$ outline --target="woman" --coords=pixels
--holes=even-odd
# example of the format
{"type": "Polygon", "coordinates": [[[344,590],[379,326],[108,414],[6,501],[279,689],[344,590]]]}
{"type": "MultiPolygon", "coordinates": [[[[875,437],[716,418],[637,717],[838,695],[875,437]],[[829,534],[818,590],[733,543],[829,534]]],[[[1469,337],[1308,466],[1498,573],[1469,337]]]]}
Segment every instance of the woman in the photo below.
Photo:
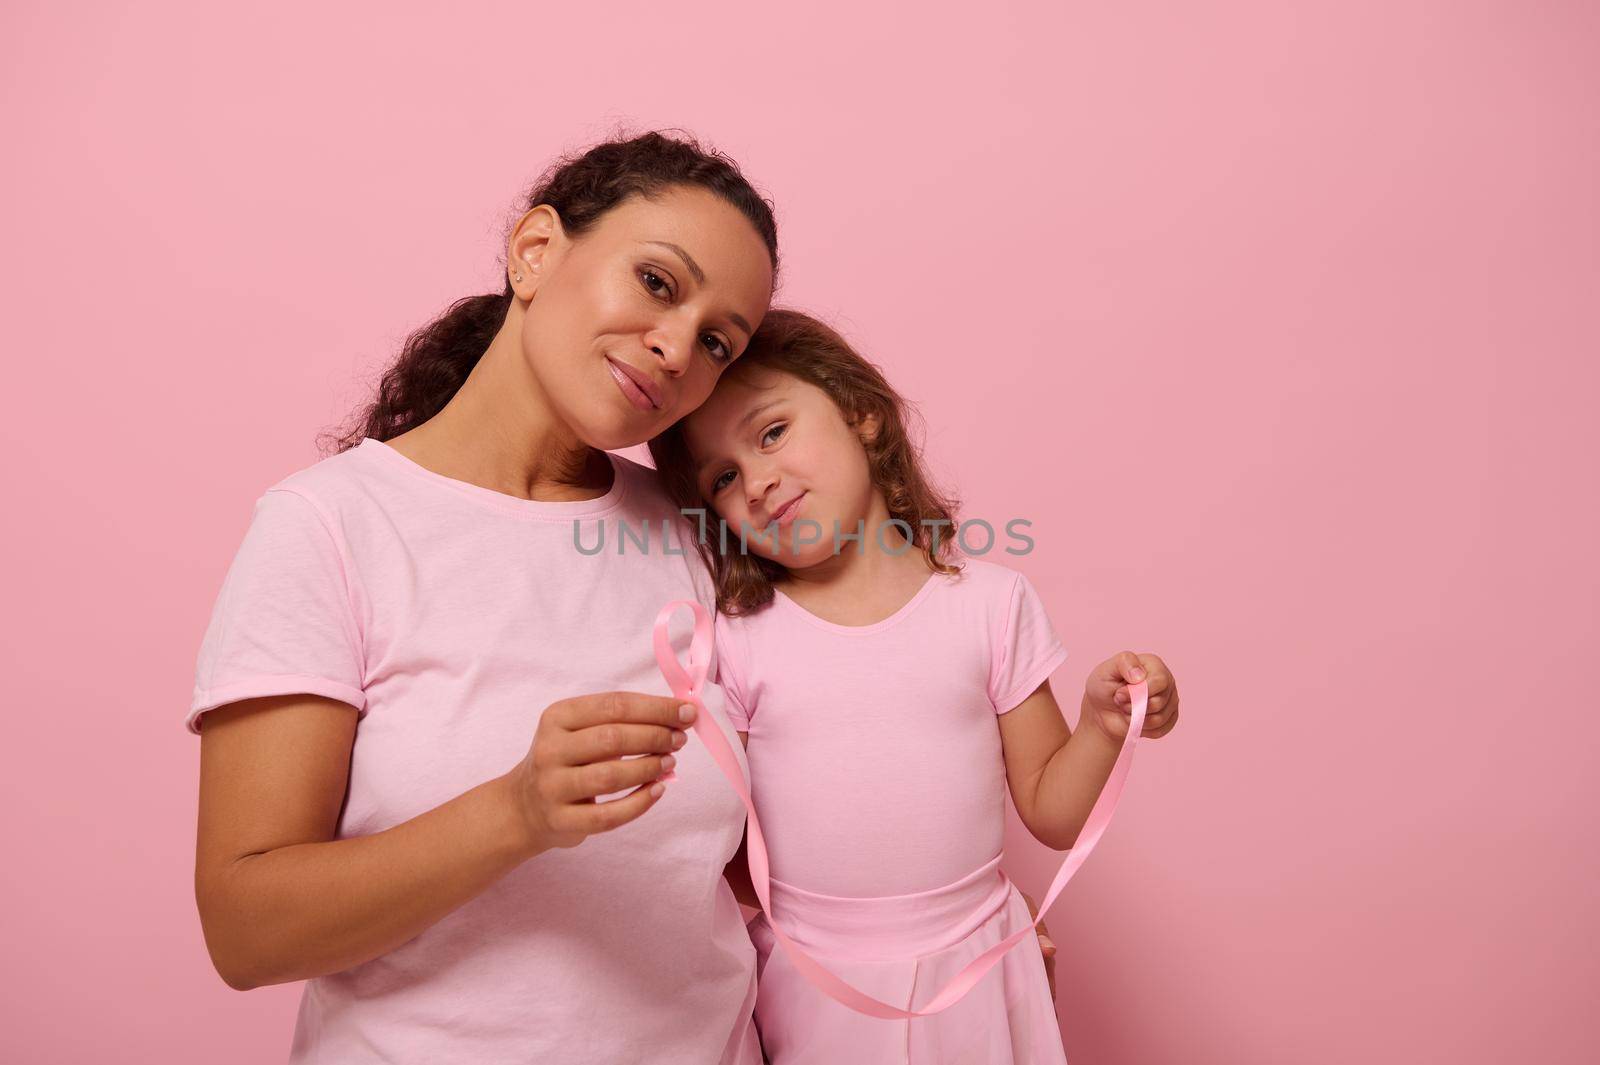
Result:
{"type": "MultiPolygon", "coordinates": [[[[754,952],[723,872],[742,838],[743,808],[667,696],[652,654],[650,624],[665,601],[711,594],[692,552],[576,551],[573,521],[657,528],[676,513],[648,470],[605,452],[647,440],[702,402],[766,313],[778,261],[773,213],[728,160],[681,141],[654,134],[599,146],[551,170],[509,236],[504,292],[464,300],[412,338],[341,453],[289,477],[263,495],[221,592],[201,651],[189,726],[203,737],[195,892],[216,969],[236,989],[306,979],[291,1058],[295,1062],[760,1062],[753,1028],[754,952]],[[676,780],[664,799],[656,782],[676,759],[676,780]]],[[[704,704],[732,740],[719,689],[704,704]]]]}

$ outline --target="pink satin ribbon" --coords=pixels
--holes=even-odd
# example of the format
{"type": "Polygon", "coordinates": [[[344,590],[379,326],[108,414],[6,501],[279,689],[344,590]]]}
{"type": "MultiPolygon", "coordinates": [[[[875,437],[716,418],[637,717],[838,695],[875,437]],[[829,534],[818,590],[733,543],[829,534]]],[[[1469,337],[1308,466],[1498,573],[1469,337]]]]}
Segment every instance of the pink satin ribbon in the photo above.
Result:
{"type": "MultiPolygon", "coordinates": [[[[1016,932],[974,959],[942,988],[923,1010],[908,1010],[881,1001],[854,988],[811,957],[784,933],[772,916],[768,854],[757,813],[739,761],[718,725],[711,720],[700,697],[712,656],[713,630],[711,617],[699,602],[675,601],[662,608],[654,625],[654,646],[658,664],[675,697],[695,705],[698,712],[692,726],[747,809],[747,855],[752,884],[777,941],[782,945],[796,969],[820,990],[852,1010],[883,1019],[904,1019],[935,1014],[960,1001],[1013,946],[1030,936],[1077,869],[1082,866],[1109,824],[1128,774],[1134,746],[1147,710],[1147,683],[1129,684],[1132,705],[1128,731],[1107,781],[1090,812],[1076,843],[1063,861],[1031,925],[1016,932]],[[683,668],[672,646],[667,628],[674,612],[687,606],[695,617],[688,669],[683,668]]],[[[1097,727],[1081,721],[1079,727],[1097,727]]]]}

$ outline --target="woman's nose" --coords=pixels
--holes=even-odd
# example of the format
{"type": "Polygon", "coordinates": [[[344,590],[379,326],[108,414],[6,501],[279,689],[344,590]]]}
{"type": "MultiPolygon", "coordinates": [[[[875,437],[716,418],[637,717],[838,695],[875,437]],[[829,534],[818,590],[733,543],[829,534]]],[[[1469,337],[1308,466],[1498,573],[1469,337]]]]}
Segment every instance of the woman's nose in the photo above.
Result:
{"type": "Polygon", "coordinates": [[[651,333],[647,340],[650,349],[661,361],[663,369],[668,373],[675,376],[682,374],[689,365],[689,359],[693,349],[693,337],[685,335],[680,331],[667,328],[659,328],[651,333]]]}

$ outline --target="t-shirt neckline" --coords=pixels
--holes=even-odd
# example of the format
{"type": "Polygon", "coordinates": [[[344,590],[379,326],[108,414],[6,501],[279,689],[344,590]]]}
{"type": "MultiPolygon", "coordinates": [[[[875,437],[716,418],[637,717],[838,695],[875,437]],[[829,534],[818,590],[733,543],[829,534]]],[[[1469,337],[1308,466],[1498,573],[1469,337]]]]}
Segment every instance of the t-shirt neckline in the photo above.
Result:
{"type": "Polygon", "coordinates": [[[403,472],[505,513],[550,520],[568,520],[600,515],[620,505],[626,493],[624,470],[617,456],[603,451],[612,468],[613,481],[606,493],[592,499],[568,501],[528,500],[440,474],[417,463],[386,443],[367,436],[357,447],[403,472]]]}
{"type": "Polygon", "coordinates": [[[844,625],[823,619],[795,601],[778,587],[774,586],[775,598],[802,619],[823,630],[843,635],[866,635],[878,632],[897,624],[912,613],[920,603],[930,595],[935,587],[946,574],[933,572],[913,596],[893,613],[877,622],[867,625],[844,625]]]}

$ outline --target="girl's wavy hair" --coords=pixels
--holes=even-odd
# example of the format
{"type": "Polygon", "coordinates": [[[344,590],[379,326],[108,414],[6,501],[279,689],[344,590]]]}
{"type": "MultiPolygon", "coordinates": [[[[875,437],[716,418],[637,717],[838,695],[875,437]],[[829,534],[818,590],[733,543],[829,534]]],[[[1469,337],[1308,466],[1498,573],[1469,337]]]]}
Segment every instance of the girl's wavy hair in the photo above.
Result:
{"type": "MultiPolygon", "coordinates": [[[[710,191],[743,213],[766,244],[776,277],[778,262],[776,225],[772,205],[755,190],[731,159],[686,135],[676,136],[657,131],[627,138],[622,135],[554,162],[524,198],[516,217],[544,203],[555,209],[567,234],[577,238],[590,230],[605,214],[633,196],[653,197],[675,187],[695,187],[710,191]]],[[[410,335],[395,362],[380,377],[373,400],[353,415],[346,427],[322,434],[323,450],[341,452],[357,446],[365,436],[387,441],[431,419],[453,398],[500,329],[514,295],[508,278],[501,292],[460,298],[435,320],[410,335]]]]}
{"type": "MultiPolygon", "coordinates": [[[[871,442],[864,442],[873,483],[883,494],[891,517],[909,525],[912,542],[935,572],[956,573],[961,565],[950,561],[958,501],[935,487],[909,431],[916,409],[891,387],[879,369],[856,352],[837,330],[798,310],[774,308],[767,313],[746,350],[724,374],[723,382],[762,370],[786,373],[825,391],[851,425],[876,414],[879,429],[871,442]],[[931,527],[924,522],[948,523],[931,527]]],[[[774,584],[785,572],[782,565],[739,549],[738,530],[729,529],[727,552],[721,551],[712,506],[700,494],[680,421],[648,444],[664,489],[681,510],[705,508],[707,518],[698,547],[714,577],[718,610],[728,615],[749,614],[774,600],[774,584]]]]}

